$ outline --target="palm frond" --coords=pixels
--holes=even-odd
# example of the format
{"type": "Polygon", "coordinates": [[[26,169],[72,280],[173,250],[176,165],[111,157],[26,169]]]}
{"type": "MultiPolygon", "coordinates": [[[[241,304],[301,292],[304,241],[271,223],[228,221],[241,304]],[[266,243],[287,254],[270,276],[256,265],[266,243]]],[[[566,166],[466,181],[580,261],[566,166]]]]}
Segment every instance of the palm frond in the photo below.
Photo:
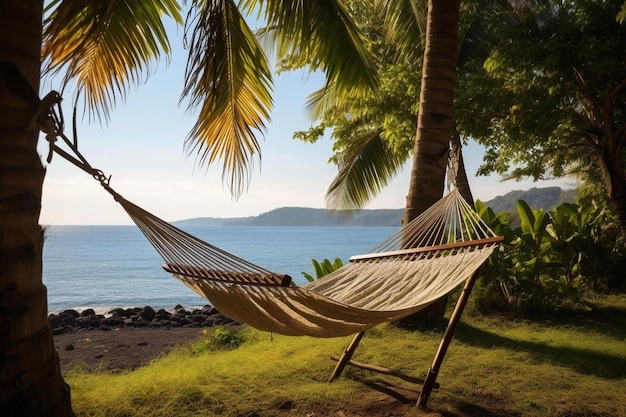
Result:
{"type": "Polygon", "coordinates": [[[385,17],[385,25],[388,29],[389,36],[391,41],[398,45],[403,59],[409,62],[415,62],[420,61],[424,50],[426,27],[427,5],[427,1],[403,0],[388,0],[385,17]]]}
{"type": "Polygon", "coordinates": [[[139,1],[118,0],[100,1],[66,0],[53,0],[47,5],[43,37],[44,72],[55,73],[64,69],[63,85],[67,85],[71,81],[76,82],[77,96],[82,95],[89,115],[107,119],[118,98],[125,98],[130,85],[142,83],[150,73],[150,67],[162,53],[169,55],[170,51],[169,41],[161,18],[167,15],[182,25],[179,2],[173,0],[139,1]]]}
{"type": "Polygon", "coordinates": [[[390,148],[381,136],[381,132],[372,130],[356,138],[350,142],[349,147],[342,154],[339,164],[339,172],[327,190],[326,199],[327,207],[333,209],[353,210],[361,208],[381,191],[394,177],[407,159],[408,155],[399,153],[390,148]]]}
{"type": "Polygon", "coordinates": [[[306,104],[306,108],[312,120],[317,120],[323,117],[324,113],[328,111],[341,100],[341,96],[337,94],[337,91],[332,86],[326,86],[319,89],[310,94],[307,98],[306,104]]]}
{"type": "Polygon", "coordinates": [[[307,66],[313,70],[322,69],[326,74],[327,85],[334,85],[339,90],[355,94],[358,90],[375,88],[378,83],[376,67],[366,47],[366,39],[352,20],[343,2],[338,0],[315,1],[305,0],[278,1],[273,0],[244,0],[241,7],[251,12],[262,9],[265,13],[266,23],[270,34],[276,43],[279,58],[287,56],[297,57],[302,67],[307,66]]]}
{"type": "Polygon", "coordinates": [[[265,130],[264,120],[270,120],[272,80],[266,57],[255,37],[232,0],[198,0],[194,4],[187,19],[185,37],[189,53],[185,76],[185,84],[181,100],[189,99],[189,110],[200,107],[198,118],[186,140],[186,151],[198,154],[198,162],[209,165],[223,158],[223,181],[227,183],[233,197],[238,198],[247,188],[253,164],[253,156],[260,153],[260,146],[255,134],[265,130]]]}

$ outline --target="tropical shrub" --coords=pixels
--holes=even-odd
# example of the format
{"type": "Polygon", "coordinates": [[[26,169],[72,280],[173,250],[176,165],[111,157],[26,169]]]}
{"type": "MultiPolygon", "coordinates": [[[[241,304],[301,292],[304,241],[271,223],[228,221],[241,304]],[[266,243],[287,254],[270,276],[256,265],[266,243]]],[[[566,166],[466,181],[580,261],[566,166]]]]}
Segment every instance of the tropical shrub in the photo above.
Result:
{"type": "Polygon", "coordinates": [[[314,276],[306,272],[302,272],[303,275],[308,282],[312,282],[317,279],[319,279],[340,268],[343,266],[343,262],[340,258],[336,258],[332,263],[329,259],[325,259],[320,262],[315,259],[311,260],[313,266],[314,272],[314,276]]]}
{"type": "Polygon", "coordinates": [[[504,242],[489,260],[475,291],[475,305],[482,312],[497,310],[527,313],[553,310],[567,304],[583,304],[581,295],[586,291],[605,292],[616,289],[623,284],[622,272],[626,266],[626,253],[613,215],[606,204],[590,197],[583,197],[576,204],[565,203],[550,211],[533,210],[523,201],[518,202],[517,207],[520,223],[519,227],[511,228],[506,213],[496,214],[481,202],[477,202],[476,209],[481,218],[498,234],[505,236],[504,242]]]}

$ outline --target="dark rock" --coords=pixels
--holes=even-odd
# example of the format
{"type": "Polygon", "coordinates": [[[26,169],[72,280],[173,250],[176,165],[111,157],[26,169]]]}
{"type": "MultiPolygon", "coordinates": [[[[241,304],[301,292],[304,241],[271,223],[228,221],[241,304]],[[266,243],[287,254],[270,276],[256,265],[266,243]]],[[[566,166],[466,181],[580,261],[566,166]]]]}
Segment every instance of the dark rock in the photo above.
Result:
{"type": "Polygon", "coordinates": [[[66,311],[59,314],[61,315],[59,315],[62,319],[62,321],[63,325],[67,325],[74,326],[76,322],[77,316],[74,315],[66,311]]]}
{"type": "Polygon", "coordinates": [[[186,317],[183,317],[179,322],[180,324],[184,326],[184,325],[188,325],[193,323],[194,322],[190,319],[186,317]]]}
{"type": "Polygon", "coordinates": [[[77,326],[82,328],[91,327],[91,323],[94,317],[95,316],[92,316],[88,317],[81,317],[76,320],[76,324],[77,326]]]}
{"type": "Polygon", "coordinates": [[[120,326],[124,324],[125,323],[125,319],[119,315],[117,314],[113,314],[112,316],[103,318],[101,321],[102,326],[103,325],[110,326],[120,326]]]}
{"type": "Polygon", "coordinates": [[[167,311],[163,309],[160,309],[155,313],[154,318],[160,320],[170,320],[172,316],[172,314],[167,311]]]}
{"type": "Polygon", "coordinates": [[[209,315],[216,314],[220,313],[214,307],[209,305],[205,305],[202,309],[202,314],[209,315]]]}
{"type": "Polygon", "coordinates": [[[79,315],[83,317],[92,316],[96,314],[94,310],[94,309],[89,308],[84,310],[79,315]]]}
{"type": "Polygon", "coordinates": [[[69,344],[65,346],[65,350],[67,351],[71,351],[75,349],[75,348],[73,344],[69,344]]]}
{"type": "Polygon", "coordinates": [[[63,323],[63,317],[57,314],[50,314],[48,317],[49,322],[52,328],[62,327],[63,323]]]}
{"type": "Polygon", "coordinates": [[[141,319],[139,320],[137,320],[133,321],[134,327],[146,327],[151,323],[141,319]]]}
{"type": "Polygon", "coordinates": [[[145,306],[139,313],[140,316],[144,319],[149,322],[153,320],[156,312],[153,308],[149,306],[145,306]]]}
{"type": "Polygon", "coordinates": [[[180,312],[177,312],[171,316],[170,319],[171,321],[176,322],[180,322],[186,319],[186,315],[180,312]]]}
{"type": "Polygon", "coordinates": [[[69,310],[65,310],[60,314],[67,314],[73,316],[74,318],[78,318],[80,315],[77,311],[72,309],[67,309],[69,310]]]}
{"type": "Polygon", "coordinates": [[[135,314],[135,313],[132,309],[116,308],[108,312],[110,313],[108,314],[115,315],[122,317],[130,317],[130,316],[135,314]]]}
{"type": "Polygon", "coordinates": [[[195,322],[196,323],[200,323],[204,322],[206,318],[204,315],[200,314],[193,313],[190,317],[191,321],[195,322]]]}

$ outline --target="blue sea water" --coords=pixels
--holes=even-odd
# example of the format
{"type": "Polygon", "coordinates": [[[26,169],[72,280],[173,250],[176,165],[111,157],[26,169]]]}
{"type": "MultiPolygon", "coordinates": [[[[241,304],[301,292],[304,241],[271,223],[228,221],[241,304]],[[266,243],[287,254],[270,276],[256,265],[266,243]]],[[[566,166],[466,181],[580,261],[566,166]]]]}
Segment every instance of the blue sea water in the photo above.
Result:
{"type": "MultiPolygon", "coordinates": [[[[49,226],[46,231],[43,258],[43,280],[48,289],[49,312],[56,312],[71,308],[79,310],[90,308],[105,312],[114,307],[138,307],[149,305],[155,308],[171,309],[178,304],[188,307],[202,306],[209,303],[161,268],[163,260],[135,226],[49,226]]],[[[385,227],[314,227],[194,226],[184,230],[239,257],[277,273],[287,273],[299,284],[306,283],[302,271],[314,274],[310,259],[340,258],[345,262],[353,255],[364,253],[395,232],[397,228],[385,227]]]]}

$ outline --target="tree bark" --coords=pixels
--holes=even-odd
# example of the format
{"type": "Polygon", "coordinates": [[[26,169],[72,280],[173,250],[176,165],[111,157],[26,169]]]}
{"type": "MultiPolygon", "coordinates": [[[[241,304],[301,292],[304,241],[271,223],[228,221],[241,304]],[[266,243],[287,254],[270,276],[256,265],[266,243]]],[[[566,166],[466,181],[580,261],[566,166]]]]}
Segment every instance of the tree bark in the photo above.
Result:
{"type": "Polygon", "coordinates": [[[458,131],[453,127],[450,145],[451,150],[458,155],[456,178],[456,186],[466,202],[471,206],[474,207],[474,201],[469,182],[467,177],[467,173],[465,168],[462,149],[462,145],[458,131]]]}
{"type": "MultiPolygon", "coordinates": [[[[450,140],[452,132],[453,122],[454,96],[459,45],[459,24],[460,0],[429,0],[426,33],[426,41],[424,55],[416,139],[404,220],[406,224],[412,220],[441,198],[443,194],[450,140]]],[[[399,321],[400,325],[411,326],[415,323],[424,322],[429,323],[442,321],[448,297],[444,297],[432,305],[413,315],[399,321]]]]}
{"type": "Polygon", "coordinates": [[[612,204],[618,219],[618,223],[622,237],[626,240],[626,181],[623,161],[621,153],[605,151],[601,156],[602,171],[604,182],[609,200],[612,204]]]}
{"type": "Polygon", "coordinates": [[[38,132],[27,128],[37,108],[36,96],[39,90],[43,0],[0,0],[0,61],[3,71],[0,75],[0,409],[3,416],[73,416],[68,387],[61,375],[58,356],[53,344],[52,333],[47,317],[47,291],[42,280],[42,262],[43,232],[39,222],[43,181],[45,172],[37,151],[38,132]]]}
{"type": "Polygon", "coordinates": [[[417,129],[410,183],[405,214],[405,222],[409,222],[442,197],[443,193],[449,145],[453,124],[454,93],[456,80],[456,68],[459,46],[459,18],[460,0],[445,1],[429,0],[426,34],[426,41],[423,65],[417,129]]]}

